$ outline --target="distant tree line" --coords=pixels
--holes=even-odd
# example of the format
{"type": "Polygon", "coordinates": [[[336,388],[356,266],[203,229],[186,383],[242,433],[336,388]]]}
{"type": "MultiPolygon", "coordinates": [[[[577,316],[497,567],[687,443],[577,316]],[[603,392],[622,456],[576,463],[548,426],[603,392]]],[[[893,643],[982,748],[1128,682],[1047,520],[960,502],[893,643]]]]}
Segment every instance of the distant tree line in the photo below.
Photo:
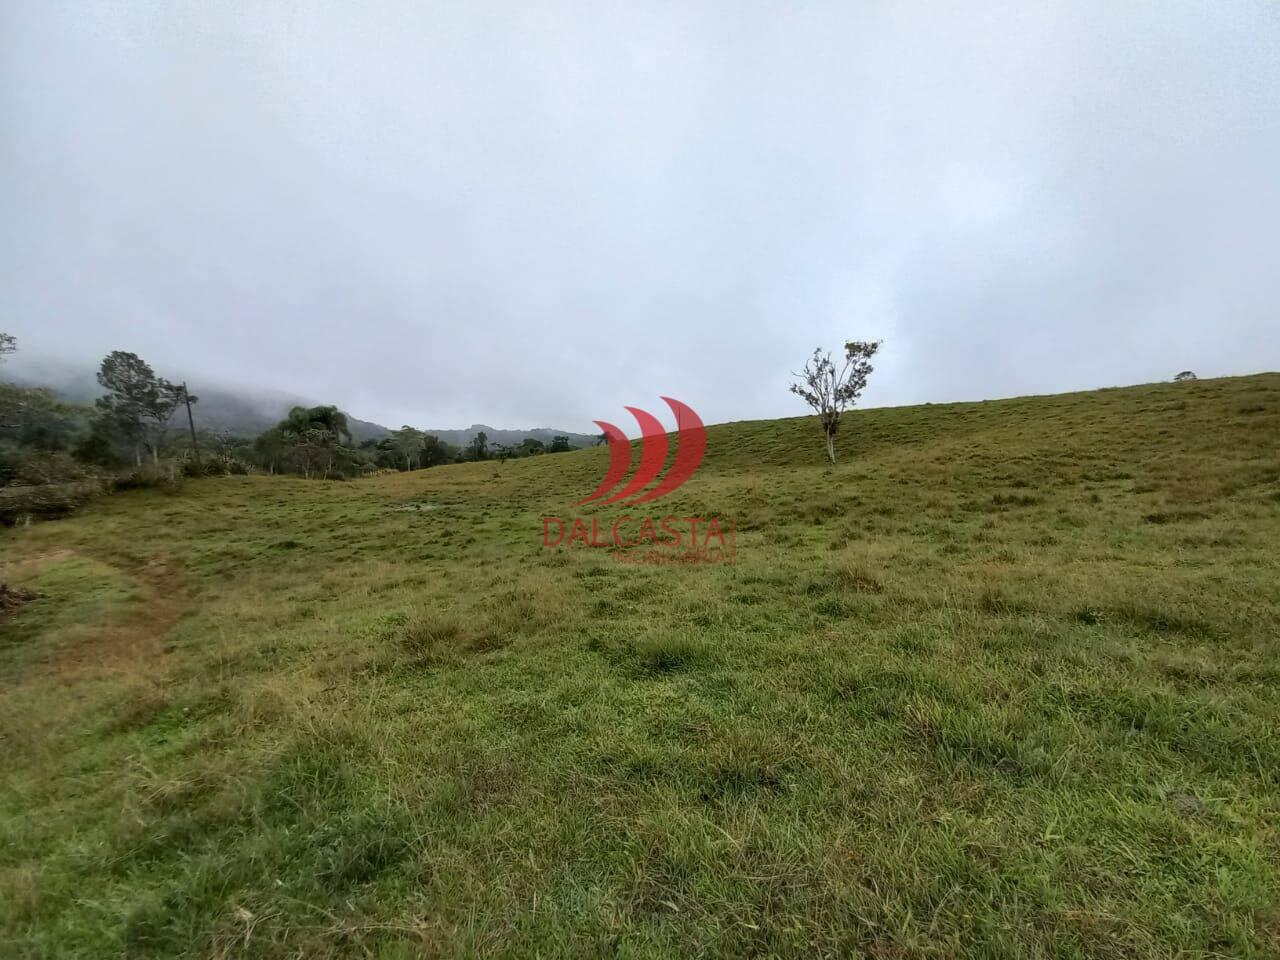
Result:
{"type": "Polygon", "coordinates": [[[530,437],[515,445],[491,444],[485,431],[478,431],[465,446],[460,447],[415,427],[405,425],[380,439],[366,439],[357,445],[353,444],[345,415],[334,406],[294,407],[288,417],[253,441],[252,452],[254,464],[270,473],[294,473],[309,477],[353,477],[380,470],[411,471],[453,463],[493,460],[504,462],[508,459],[568,451],[572,448],[568,436],[555,436],[549,445],[530,437]]]}
{"type": "MultiPolygon", "coordinates": [[[[408,471],[467,461],[504,460],[567,451],[572,448],[568,436],[556,436],[548,445],[532,437],[513,445],[493,444],[481,430],[462,448],[408,424],[382,438],[355,443],[347,416],[335,406],[294,407],[282,421],[253,439],[198,428],[192,407],[199,402],[184,384],[166,380],[136,354],[115,350],[103,359],[95,377],[103,393],[91,407],[60,402],[50,390],[0,383],[0,486],[29,486],[108,478],[116,484],[139,485],[174,479],[179,475],[218,475],[260,472],[332,479],[352,478],[383,470],[408,471]]],[[[14,337],[0,332],[0,364],[18,348],[14,337]]]]}
{"type": "MultiPolygon", "coordinates": [[[[103,393],[91,407],[62,403],[49,389],[0,382],[0,485],[31,485],[83,480],[109,472],[131,471],[139,479],[145,466],[153,477],[180,467],[174,458],[198,460],[198,438],[193,425],[183,444],[176,443],[171,425],[177,408],[197,403],[184,384],[175,384],[157,375],[150,365],[134,354],[116,350],[103,359],[96,376],[103,393]]],[[[219,459],[226,456],[225,439],[206,435],[207,449],[219,459]]],[[[16,338],[0,333],[0,360],[17,350],[16,338]]]]}

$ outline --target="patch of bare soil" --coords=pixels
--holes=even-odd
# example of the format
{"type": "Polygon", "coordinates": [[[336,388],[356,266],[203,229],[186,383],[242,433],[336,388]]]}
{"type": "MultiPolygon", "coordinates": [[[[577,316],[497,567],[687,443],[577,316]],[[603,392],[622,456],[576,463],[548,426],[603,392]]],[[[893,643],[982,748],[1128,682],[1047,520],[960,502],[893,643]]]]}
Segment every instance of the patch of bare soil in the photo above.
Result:
{"type": "Polygon", "coordinates": [[[185,574],[179,564],[166,558],[154,558],[141,565],[112,563],[110,558],[100,557],[101,562],[107,563],[130,578],[139,589],[139,595],[126,608],[106,618],[79,642],[65,645],[49,665],[57,672],[64,675],[87,670],[97,674],[114,673],[133,675],[140,671],[154,676],[161,668],[164,639],[190,607],[185,574]]]}
{"type": "MultiPolygon", "coordinates": [[[[190,609],[190,597],[185,570],[173,558],[157,557],[141,564],[108,555],[93,555],[73,550],[59,550],[29,559],[28,563],[43,564],[81,555],[111,567],[130,580],[136,590],[135,596],[123,606],[108,611],[95,622],[78,624],[62,629],[41,655],[33,659],[14,683],[37,683],[53,674],[66,681],[77,676],[140,675],[154,676],[161,669],[166,636],[190,609]]],[[[0,616],[4,616],[5,606],[0,602],[0,616]]]]}

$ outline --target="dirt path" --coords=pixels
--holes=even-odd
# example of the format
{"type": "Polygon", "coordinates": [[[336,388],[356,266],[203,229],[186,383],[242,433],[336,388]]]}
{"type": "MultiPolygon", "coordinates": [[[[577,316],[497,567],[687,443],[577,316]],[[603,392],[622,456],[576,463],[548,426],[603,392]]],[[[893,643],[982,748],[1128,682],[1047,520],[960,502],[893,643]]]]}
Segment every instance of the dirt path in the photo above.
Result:
{"type": "MultiPolygon", "coordinates": [[[[54,675],[66,680],[86,672],[136,674],[143,668],[151,674],[162,661],[166,636],[193,606],[187,573],[175,559],[159,556],[140,564],[123,564],[118,557],[70,549],[61,549],[28,557],[6,565],[3,574],[8,581],[24,580],[40,569],[79,558],[99,564],[118,574],[132,589],[133,596],[105,611],[96,622],[70,624],[39,642],[47,649],[23,671],[22,681],[34,681],[54,675]]],[[[11,585],[8,589],[29,595],[21,610],[15,607],[6,617],[21,617],[41,603],[57,601],[11,585]]]]}

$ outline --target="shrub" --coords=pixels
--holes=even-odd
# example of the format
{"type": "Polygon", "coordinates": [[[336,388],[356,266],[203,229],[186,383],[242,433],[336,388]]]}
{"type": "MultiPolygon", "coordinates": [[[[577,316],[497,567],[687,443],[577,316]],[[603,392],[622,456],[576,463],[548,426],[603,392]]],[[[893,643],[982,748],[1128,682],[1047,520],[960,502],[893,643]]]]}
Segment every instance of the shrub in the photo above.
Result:
{"type": "Polygon", "coordinates": [[[53,519],[69,514],[89,499],[103,491],[105,485],[96,479],[69,483],[0,487],[0,524],[8,527],[43,519],[53,519]]]}
{"type": "Polygon", "coordinates": [[[152,465],[144,465],[116,475],[112,482],[112,489],[116,491],[157,488],[171,490],[176,488],[177,482],[174,470],[162,466],[158,468],[152,465]]]}
{"type": "Polygon", "coordinates": [[[228,454],[214,454],[199,462],[189,459],[184,460],[181,465],[180,472],[182,476],[190,478],[238,475],[247,475],[250,471],[249,466],[243,461],[238,458],[228,454]]]}
{"type": "Polygon", "coordinates": [[[6,445],[0,453],[0,482],[26,486],[31,485],[55,484],[82,480],[94,477],[94,472],[65,453],[39,451],[6,445]]]}

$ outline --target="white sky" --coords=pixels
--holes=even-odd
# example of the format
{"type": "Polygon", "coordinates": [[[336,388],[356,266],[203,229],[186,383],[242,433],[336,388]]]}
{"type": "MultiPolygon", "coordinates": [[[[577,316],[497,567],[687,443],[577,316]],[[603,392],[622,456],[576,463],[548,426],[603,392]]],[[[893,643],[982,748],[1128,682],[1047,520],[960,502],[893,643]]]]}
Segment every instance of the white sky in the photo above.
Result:
{"type": "Polygon", "coordinates": [[[112,348],[136,350],[163,374],[285,389],[387,424],[550,426],[588,430],[593,417],[625,422],[624,403],[661,411],[660,393],[686,400],[709,422],[805,413],[785,386],[814,346],[882,337],[887,343],[865,402],[874,405],[1015,395],[1164,379],[1187,367],[1206,377],[1280,368],[1280,4],[1261,2],[1062,3],[702,2],[67,2],[8,0],[0,4],[0,322],[29,352],[94,362],[112,348]]]}

